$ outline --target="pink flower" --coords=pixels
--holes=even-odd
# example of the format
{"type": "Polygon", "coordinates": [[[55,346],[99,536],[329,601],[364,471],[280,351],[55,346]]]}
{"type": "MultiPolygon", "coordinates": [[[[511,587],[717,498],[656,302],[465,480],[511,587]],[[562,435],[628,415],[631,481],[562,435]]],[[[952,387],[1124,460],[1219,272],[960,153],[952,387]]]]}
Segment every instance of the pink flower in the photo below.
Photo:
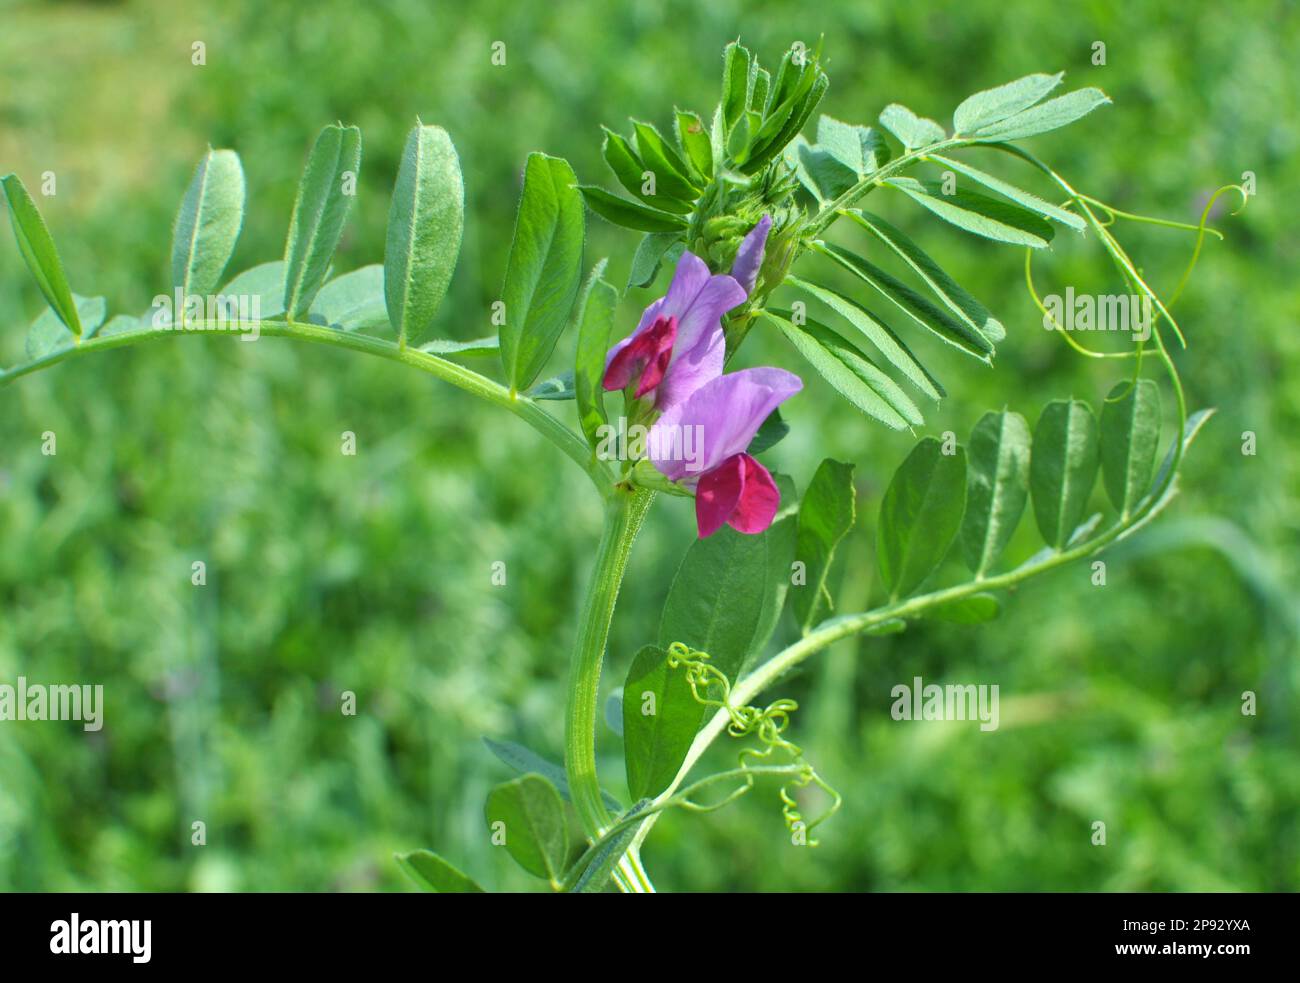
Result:
{"type": "Polygon", "coordinates": [[[647,306],[635,331],[609,351],[603,385],[606,390],[623,390],[636,381],[635,398],[640,399],[654,393],[654,407],[662,412],[686,400],[698,388],[722,374],[725,352],[725,338],[720,321],[723,315],[743,303],[755,284],[772,219],[765,215],[740,245],[731,274],[711,274],[704,261],[690,252],[682,253],[667,294],[647,306]]]}
{"type": "Polygon", "coordinates": [[[653,466],[673,482],[695,487],[697,526],[700,537],[708,537],[725,523],[744,533],[760,533],[770,525],[779,506],[780,494],[770,473],[746,451],[760,426],[776,407],[803,387],[800,378],[780,368],[758,367],[718,376],[697,388],[689,397],[665,410],[652,427],[646,443],[653,466]],[[691,444],[690,435],[699,435],[697,452],[688,456],[680,451],[691,444]]]}

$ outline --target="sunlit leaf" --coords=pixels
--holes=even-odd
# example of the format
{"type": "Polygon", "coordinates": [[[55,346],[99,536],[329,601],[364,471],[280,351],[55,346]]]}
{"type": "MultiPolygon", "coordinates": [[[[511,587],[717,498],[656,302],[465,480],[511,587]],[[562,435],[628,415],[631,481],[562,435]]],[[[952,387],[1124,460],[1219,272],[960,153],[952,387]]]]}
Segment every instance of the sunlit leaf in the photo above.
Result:
{"type": "Polygon", "coordinates": [[[575,187],[577,179],[567,161],[537,153],[529,154],[503,291],[505,322],[500,329],[502,361],[511,390],[525,390],[539,374],[568,323],[581,285],[585,224],[582,202],[575,187]]]}
{"type": "Polygon", "coordinates": [[[0,179],[8,206],[10,219],[20,252],[28,268],[50,308],[74,336],[79,338],[84,330],[78,316],[77,308],[53,240],[38,209],[20,179],[13,173],[0,179]]]}
{"type": "Polygon", "coordinates": [[[580,425],[593,449],[600,441],[600,429],[608,420],[604,404],[605,391],[602,384],[607,354],[619,299],[618,292],[601,278],[605,269],[605,261],[601,260],[591,272],[578,312],[579,327],[574,372],[574,386],[580,425]]]}
{"type": "Polygon", "coordinates": [[[399,345],[418,345],[424,338],[447,291],[459,255],[464,223],[464,190],[459,158],[447,132],[440,127],[417,124],[410,132],[403,151],[389,213],[384,260],[384,290],[389,320],[398,334],[399,345]]]}
{"type": "Polygon", "coordinates": [[[763,315],[773,322],[809,363],[831,386],[858,409],[893,429],[901,429],[922,423],[920,411],[896,382],[838,334],[814,320],[805,317],[803,325],[795,325],[788,311],[764,311],[763,315]]]}
{"type": "Polygon", "coordinates": [[[946,134],[942,126],[933,120],[918,116],[906,107],[899,104],[890,104],[880,114],[878,122],[902,142],[906,149],[917,149],[945,140],[946,134]]]}
{"type": "Polygon", "coordinates": [[[1026,208],[1078,231],[1083,231],[1086,227],[1085,219],[1076,214],[1054,205],[1025,190],[1011,184],[961,161],[936,154],[932,159],[938,163],[964,175],[1026,208]]]}
{"type": "Polygon", "coordinates": [[[869,231],[905,261],[952,312],[995,344],[1005,339],[1005,329],[978,300],[958,284],[927,254],[901,231],[883,219],[866,211],[854,209],[847,212],[850,218],[869,231]]]}
{"type": "Polygon", "coordinates": [[[785,282],[800,289],[824,303],[847,320],[873,343],[887,361],[904,374],[911,383],[932,399],[939,400],[946,394],[942,387],[889,327],[874,314],[854,301],[834,291],[790,275],[785,282]]]}
{"type": "Polygon", "coordinates": [[[963,230],[988,239],[1036,248],[1045,248],[1054,236],[1053,226],[1039,215],[1011,203],[960,189],[946,195],[940,182],[923,182],[910,178],[891,178],[884,183],[899,190],[936,215],[963,230]]]}
{"type": "Polygon", "coordinates": [[[1109,104],[1112,100],[1099,89],[1090,87],[1077,90],[1044,102],[997,122],[982,126],[968,135],[985,142],[1016,140],[1050,131],[1069,124],[1103,105],[1109,104]]]}
{"type": "Polygon", "coordinates": [[[183,199],[175,222],[172,251],[172,286],[181,289],[186,296],[209,294],[218,284],[236,244],[243,222],[245,202],[245,178],[238,155],[232,150],[209,150],[199,162],[190,185],[183,199]]]}
{"type": "Polygon", "coordinates": [[[361,133],[356,126],[329,125],[323,129],[312,148],[299,186],[286,243],[283,306],[291,320],[296,320],[309,309],[325,278],[355,194],[345,186],[349,180],[354,183],[358,179],[361,157],[361,133]]]}
{"type": "Polygon", "coordinates": [[[1032,74],[1003,85],[976,93],[964,100],[954,112],[953,123],[955,133],[965,135],[1006,119],[1038,103],[1059,85],[1065,74],[1061,72],[1054,75],[1042,74],[1032,74]]]}
{"type": "Polygon", "coordinates": [[[599,187],[583,185],[578,187],[588,207],[603,219],[621,227],[647,232],[679,232],[687,229],[686,219],[617,196],[599,187]]]}

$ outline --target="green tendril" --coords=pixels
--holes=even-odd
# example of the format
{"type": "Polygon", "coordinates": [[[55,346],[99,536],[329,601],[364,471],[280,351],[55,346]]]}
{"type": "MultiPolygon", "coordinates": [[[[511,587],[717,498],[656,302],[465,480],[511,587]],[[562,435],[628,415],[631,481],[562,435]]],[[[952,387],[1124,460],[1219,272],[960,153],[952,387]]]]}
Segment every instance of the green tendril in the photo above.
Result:
{"type": "MultiPolygon", "coordinates": [[[[679,804],[695,811],[712,811],[740,797],[752,788],[755,774],[786,773],[793,775],[780,789],[783,819],[792,834],[801,828],[807,834],[838,811],[843,799],[804,758],[802,748],[783,735],[790,723],[790,714],[798,709],[798,702],[787,698],[779,699],[762,708],[747,705],[735,706],[731,700],[731,684],[727,676],[710,663],[708,653],[695,650],[680,642],[674,642],[668,648],[668,667],[683,670],[695,700],[705,707],[724,710],[729,718],[727,733],[736,739],[755,734],[762,748],[743,748],[739,754],[739,776],[746,782],[719,802],[705,805],[688,801],[679,804]],[[828,808],[811,821],[805,819],[791,791],[810,786],[818,787],[832,800],[828,808]],[[795,767],[793,772],[772,768],[778,754],[786,754],[795,767]]],[[[809,835],[805,843],[817,847],[818,841],[809,835]]]]}

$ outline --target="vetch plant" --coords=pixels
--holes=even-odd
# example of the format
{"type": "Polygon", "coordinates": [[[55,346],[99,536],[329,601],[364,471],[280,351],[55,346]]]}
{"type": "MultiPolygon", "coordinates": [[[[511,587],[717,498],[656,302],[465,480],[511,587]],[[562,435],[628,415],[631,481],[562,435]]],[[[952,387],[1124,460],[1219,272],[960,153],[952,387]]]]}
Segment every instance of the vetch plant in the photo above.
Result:
{"type": "MultiPolygon", "coordinates": [[[[327,125],[309,153],[282,257],[222,281],[247,211],[242,163],[232,150],[210,150],[199,164],[175,222],[170,289],[144,314],[108,317],[105,299],[75,294],[39,211],[16,175],[2,181],[19,249],[50,308],[30,326],[25,361],[0,373],[3,384],[92,351],[216,330],[313,342],[378,356],[424,371],[519,417],[586,474],[605,514],[570,660],[562,764],[502,739],[487,746],[521,775],[490,792],[484,831],[527,871],[559,891],[652,890],[639,850],[661,812],[716,810],[761,786],[774,784],[792,843],[814,846],[841,799],[794,740],[796,703],[768,693],[792,669],[843,637],[901,632],[915,619],[938,618],[973,625],[999,615],[1002,593],[1031,577],[1100,552],[1152,520],[1173,498],[1184,454],[1211,411],[1189,412],[1170,346],[1186,344],[1171,310],[1199,255],[1212,200],[1197,226],[1126,213],[1082,192],[1017,141],[1069,125],[1110,102],[1094,87],[1056,95],[1063,75],[1036,74],[973,95],[956,106],[950,129],[893,103],[869,126],[814,115],[830,82],[818,55],[796,45],[771,72],[738,42],[724,49],[721,96],[710,118],[676,109],[670,137],[640,121],[625,135],[606,129],[602,155],[625,195],[579,180],[566,161],[537,152],[528,157],[501,299],[499,334],[467,342],[435,337],[437,314],[455,270],[466,216],[460,159],[446,131],[417,121],[404,149],[392,197],[383,262],[333,276],[332,264],[363,155],[356,127],[327,125]],[[983,240],[1026,249],[1026,283],[1048,325],[1084,357],[1126,361],[1126,370],[1097,409],[1072,396],[1041,407],[1034,426],[1010,408],[985,413],[964,444],[923,436],[895,471],[877,508],[876,557],[885,594],[872,610],[838,612],[828,586],[837,548],[859,517],[852,464],[825,459],[803,487],[761,459],[790,431],[779,410],[809,385],[828,385],[870,424],[909,431],[925,424],[920,403],[945,397],[943,385],[908,344],[908,334],[930,334],[976,362],[990,364],[1009,331],[912,239],[865,204],[890,195],[983,240]],[[633,656],[619,709],[628,795],[602,788],[595,750],[606,644],[625,570],[639,530],[657,497],[693,498],[698,538],[687,547],[657,626],[639,626],[647,643],[633,656]],[[1037,296],[1031,258],[1061,231],[1094,237],[1113,262],[1123,294],[1146,311],[1141,331],[1116,336],[1122,351],[1085,347],[1037,296]],[[1168,301],[1149,285],[1113,231],[1130,220],[1186,230],[1197,235],[1192,262],[1168,301]],[[585,211],[637,234],[628,287],[665,286],[633,326],[624,324],[604,259],[584,275],[585,211]],[[1000,152],[1052,188],[1050,201],[973,165],[969,150],[1000,152]],[[788,341],[804,371],[744,363],[743,344],[755,330],[788,341]],[[1024,513],[1031,510],[1044,548],[1016,565],[1001,559],[1024,513]],[[696,765],[724,733],[738,744],[735,767],[699,776],[696,765]],[[566,330],[577,334],[572,368],[539,381],[566,330]],[[610,454],[604,444],[616,424],[646,432],[630,453],[610,454]],[[799,635],[760,664],[787,606],[799,635]],[[852,297],[820,281],[834,269],[860,286],[852,297]],[[1099,473],[1112,511],[1087,514],[1099,473]],[[836,222],[855,238],[852,249],[826,239],[836,222]],[[954,582],[943,565],[952,553],[971,573],[954,582]],[[1162,436],[1162,404],[1172,402],[1173,437],[1162,436]],[[547,405],[572,404],[576,429],[547,405]],[[882,257],[906,272],[906,282],[878,265],[882,257]]],[[[418,884],[437,891],[479,891],[476,882],[438,854],[419,849],[398,859],[418,884]]]]}

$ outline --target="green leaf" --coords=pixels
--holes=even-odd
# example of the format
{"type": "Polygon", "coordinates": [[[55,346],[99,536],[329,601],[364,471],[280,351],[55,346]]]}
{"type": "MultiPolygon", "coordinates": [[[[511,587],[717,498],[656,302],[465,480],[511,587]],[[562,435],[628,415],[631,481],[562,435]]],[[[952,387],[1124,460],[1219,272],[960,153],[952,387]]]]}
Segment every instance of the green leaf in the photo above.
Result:
{"type": "Polygon", "coordinates": [[[1097,474],[1099,462],[1097,422],[1092,410],[1085,402],[1069,399],[1050,402],[1043,410],[1034,432],[1030,466],[1030,486],[1036,521],[1042,537],[1050,547],[1060,549],[1067,544],[1070,534],[1082,520],[1097,474]]]}
{"type": "MultiPolygon", "coordinates": [[[[25,342],[25,353],[28,361],[34,361],[76,344],[76,338],[54,309],[45,309],[35,320],[29,329],[25,342]]],[[[77,321],[82,327],[86,338],[94,336],[96,330],[105,321],[107,306],[104,297],[86,298],[73,293],[71,297],[75,306],[77,321]]]]}
{"type": "Polygon", "coordinates": [[[826,74],[815,64],[805,67],[795,92],[788,101],[789,111],[788,116],[783,105],[775,110],[754,136],[744,158],[743,173],[753,174],[787,146],[800,132],[826,92],[829,84],[826,74]]]}
{"type": "Polygon", "coordinates": [[[688,227],[685,219],[614,195],[603,189],[595,186],[581,185],[578,189],[589,208],[603,219],[621,227],[647,232],[668,232],[679,233],[688,227]]]}
{"type": "Polygon", "coordinates": [[[981,128],[1004,120],[1038,103],[1059,85],[1065,74],[1061,72],[1054,75],[1032,74],[1003,85],[976,93],[964,100],[955,110],[953,118],[954,132],[962,135],[975,132],[981,128]]]}
{"type": "Polygon", "coordinates": [[[633,659],[624,686],[622,721],[628,787],[633,800],[656,796],[670,785],[685,758],[701,722],[706,708],[695,698],[684,668],[669,668],[667,651],[649,644],[642,648],[633,659]]]}
{"type": "Polygon", "coordinates": [[[485,817],[489,828],[495,837],[503,833],[505,848],[521,867],[538,877],[557,883],[561,878],[568,850],[568,830],[564,805],[555,786],[540,774],[530,773],[495,787],[489,794],[485,808],[485,817]]]}
{"type": "Polygon", "coordinates": [[[1027,502],[1030,453],[1030,433],[1026,420],[1016,412],[986,413],[972,431],[968,451],[967,503],[961,534],[964,560],[978,578],[984,575],[1005,549],[1019,522],[1027,502]]]}
{"type": "Polygon", "coordinates": [[[828,151],[821,147],[810,145],[802,135],[797,134],[784,152],[787,164],[795,169],[799,181],[818,201],[823,203],[834,200],[858,183],[855,174],[828,151]]]}
{"type": "Polygon", "coordinates": [[[1086,227],[1085,219],[1076,214],[1049,203],[1031,193],[956,159],[933,155],[932,160],[955,171],[964,174],[977,182],[1028,209],[1065,225],[1078,231],[1083,231],[1086,227]]]}
{"type": "Polygon", "coordinates": [[[967,625],[983,623],[997,618],[1001,612],[1001,605],[997,597],[988,593],[978,593],[957,600],[938,605],[927,610],[924,616],[932,619],[967,625]]]}
{"type": "Polygon", "coordinates": [[[694,172],[693,176],[706,182],[713,177],[713,163],[710,137],[702,119],[694,112],[676,110],[674,117],[675,136],[687,162],[694,172]]]}
{"type": "Polygon", "coordinates": [[[909,381],[924,393],[937,401],[947,395],[942,387],[917,359],[910,349],[875,315],[854,301],[836,292],[801,279],[793,275],[788,275],[785,282],[802,290],[825,304],[848,321],[868,338],[888,362],[904,374],[909,381]]]}
{"type": "Polygon", "coordinates": [[[186,295],[207,295],[217,286],[237,242],[243,222],[245,202],[245,179],[239,157],[233,150],[209,150],[198,164],[190,185],[183,199],[175,222],[172,251],[172,283],[186,295]]]}
{"type": "Polygon", "coordinates": [[[855,521],[855,493],[853,483],[854,466],[827,458],[821,462],[799,505],[795,561],[803,564],[804,584],[792,589],[790,598],[799,626],[805,635],[818,620],[832,612],[833,604],[826,582],[836,546],[851,529],[855,521]]]}
{"type": "Polygon", "coordinates": [[[372,332],[390,326],[385,290],[385,267],[379,263],[365,266],[329,280],[317,294],[309,313],[308,320],[348,331],[372,332]]]}
{"type": "Polygon", "coordinates": [[[633,120],[636,148],[643,163],[655,176],[655,202],[664,196],[682,203],[693,202],[701,190],[692,184],[689,175],[689,166],[667,142],[653,125],[633,120]]]}
{"type": "Polygon", "coordinates": [[[927,436],[920,441],[895,473],[882,501],[877,532],[877,552],[883,581],[893,600],[913,593],[942,562],[961,525],[966,493],[966,452],[958,446],[951,455],[943,454],[941,441],[927,436]]]}
{"type": "Polygon", "coordinates": [[[408,136],[399,168],[389,213],[384,260],[384,292],[389,320],[396,331],[400,345],[416,345],[424,338],[447,291],[460,251],[464,220],[464,192],[459,158],[447,132],[440,127],[417,124],[408,136]]]}
{"type": "Polygon", "coordinates": [[[980,302],[958,284],[927,254],[902,232],[883,219],[868,212],[854,209],[846,212],[850,218],[875,236],[907,263],[951,311],[995,345],[1005,339],[1005,329],[980,302]]]}
{"type": "Polygon", "coordinates": [[[742,116],[748,105],[752,73],[750,52],[737,42],[730,42],[724,50],[724,68],[722,89],[721,116],[726,133],[730,133],[742,116]]]}
{"type": "Polygon", "coordinates": [[[627,283],[627,288],[650,286],[658,274],[661,264],[669,255],[675,245],[684,245],[678,232],[669,233],[648,233],[642,238],[634,255],[627,283]]]}
{"type": "Polygon", "coordinates": [[[0,179],[8,206],[10,219],[20,252],[42,295],[53,311],[75,338],[81,338],[83,327],[78,317],[77,308],[53,240],[38,209],[20,179],[12,173],[0,179]]]}
{"type": "Polygon", "coordinates": [[[600,428],[608,422],[604,401],[603,379],[606,359],[619,299],[617,290],[601,278],[607,261],[601,260],[591,272],[580,308],[579,329],[575,359],[574,386],[580,424],[593,450],[600,442],[600,428]]]}
{"type": "Polygon", "coordinates": [[[1111,391],[1103,405],[1100,422],[1100,455],[1104,486],[1110,499],[1123,518],[1127,518],[1150,489],[1160,434],[1160,397],[1158,385],[1150,379],[1140,379],[1134,384],[1130,381],[1118,383],[1111,391]]]}
{"type": "Polygon", "coordinates": [[[774,323],[807,361],[836,391],[861,411],[896,431],[923,422],[919,410],[897,383],[833,330],[809,318],[801,326],[793,323],[790,312],[762,310],[762,314],[774,323]]]}
{"type": "Polygon", "coordinates": [[[528,397],[537,400],[566,401],[576,399],[576,392],[574,386],[574,372],[570,370],[536,384],[525,392],[528,397]]]}
{"type": "Polygon", "coordinates": [[[483,893],[483,888],[438,854],[428,850],[419,850],[403,854],[396,854],[395,858],[405,873],[423,890],[434,893],[483,893]]]}
{"type": "Polygon", "coordinates": [[[946,134],[942,126],[933,120],[927,118],[919,117],[908,108],[899,104],[890,104],[880,113],[879,122],[901,142],[908,150],[921,148],[946,139],[946,134]]]}
{"type": "Polygon", "coordinates": [[[282,261],[270,261],[253,267],[235,276],[219,291],[219,296],[233,300],[237,298],[256,299],[261,320],[268,320],[284,314],[284,288],[286,264],[282,261]]]}
{"type": "MultiPolygon", "coordinates": [[[[483,738],[485,745],[499,760],[521,774],[536,773],[550,780],[565,801],[572,801],[565,770],[562,766],[544,758],[525,746],[512,742],[500,742],[487,738],[483,738]]],[[[602,798],[608,808],[616,812],[622,809],[622,804],[608,792],[601,790],[602,798]]]]}
{"type": "Polygon", "coordinates": [[[923,182],[910,178],[890,178],[885,183],[901,191],[936,215],[963,230],[988,239],[1035,248],[1045,248],[1054,236],[1054,230],[1050,223],[1031,211],[998,199],[959,189],[950,194],[943,194],[941,182],[923,182]]]}
{"type": "MultiPolygon", "coordinates": [[[[640,823],[629,823],[602,843],[590,860],[573,888],[573,893],[595,893],[603,890],[607,885],[616,867],[631,846],[640,827],[640,823]]],[[[652,800],[647,798],[639,801],[620,817],[620,821],[634,818],[650,805],[652,800]]]]}
{"type": "Polygon", "coordinates": [[[419,351],[440,356],[481,357],[500,356],[500,340],[495,336],[486,336],[481,338],[467,341],[459,341],[447,339],[433,339],[419,346],[419,351]]]}
{"type": "Polygon", "coordinates": [[[767,106],[768,96],[771,90],[771,76],[769,71],[758,67],[754,74],[748,109],[762,114],[767,106]]]}
{"type": "Polygon", "coordinates": [[[837,246],[827,244],[816,248],[872,286],[921,326],[932,332],[942,340],[987,363],[994,350],[993,344],[984,333],[971,327],[967,322],[940,308],[892,276],[868,261],[837,246]]]}
{"type": "Polygon", "coordinates": [[[817,146],[843,165],[859,180],[871,174],[889,159],[889,150],[879,132],[871,127],[848,124],[822,114],[817,125],[817,146]]]}
{"type": "Polygon", "coordinates": [[[291,321],[310,309],[313,299],[325,280],[334,252],[337,247],[354,194],[344,194],[344,182],[349,174],[355,183],[359,173],[361,156],[361,133],[356,126],[329,125],[322,130],[311,151],[301,180],[291,219],[286,245],[283,305],[291,321]]]}
{"type": "Polygon", "coordinates": [[[675,201],[668,195],[651,195],[643,192],[644,174],[648,169],[627,140],[611,130],[605,129],[605,139],[601,149],[604,158],[624,188],[630,193],[651,205],[682,214],[690,212],[691,206],[688,202],[675,201]]]}
{"type": "Polygon", "coordinates": [[[746,452],[752,456],[760,454],[774,446],[786,437],[790,431],[790,426],[782,418],[778,407],[766,417],[748,446],[746,452]]]}
{"type": "Polygon", "coordinates": [[[1052,130],[1069,124],[1103,105],[1109,104],[1112,100],[1099,89],[1091,87],[1077,90],[1032,107],[1000,121],[983,126],[967,135],[985,142],[1000,142],[1020,139],[1052,130]]]}
{"type": "Polygon", "coordinates": [[[794,552],[796,520],[793,513],[778,519],[763,533],[748,536],[726,526],[708,538],[695,540],[687,551],[670,588],[659,628],[659,646],[666,649],[675,641],[709,654],[711,663],[733,682],[742,666],[761,652],[772,634],[785,599],[794,552]]]}
{"type": "Polygon", "coordinates": [[[525,390],[539,374],[570,318],[581,283],[585,225],[582,202],[575,188],[576,176],[566,160],[532,152],[528,158],[503,291],[505,322],[500,329],[502,360],[511,391],[525,390]]]}

